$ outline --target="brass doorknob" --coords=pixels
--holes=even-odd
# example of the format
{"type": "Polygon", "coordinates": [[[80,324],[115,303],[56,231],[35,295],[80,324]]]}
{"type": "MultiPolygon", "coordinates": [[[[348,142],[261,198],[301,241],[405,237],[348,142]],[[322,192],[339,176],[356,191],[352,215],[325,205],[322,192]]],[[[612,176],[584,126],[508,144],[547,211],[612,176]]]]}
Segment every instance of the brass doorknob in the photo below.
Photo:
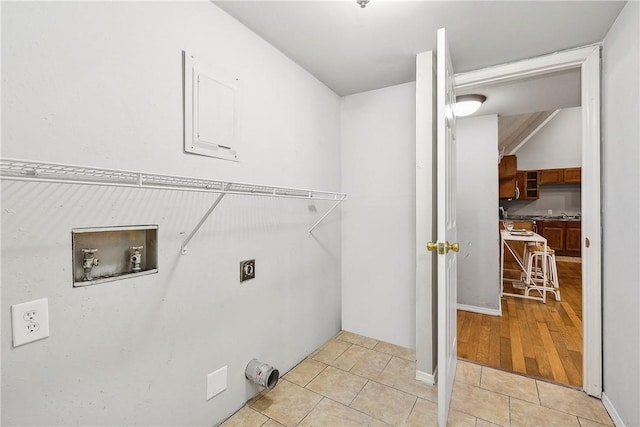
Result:
{"type": "Polygon", "coordinates": [[[437,242],[428,242],[427,245],[427,250],[430,251],[436,250],[438,246],[437,242]]]}
{"type": "Polygon", "coordinates": [[[451,250],[457,253],[458,251],[459,253],[459,244],[457,243],[452,243],[446,242],[445,247],[445,248],[447,252],[450,250],[451,250]]]}

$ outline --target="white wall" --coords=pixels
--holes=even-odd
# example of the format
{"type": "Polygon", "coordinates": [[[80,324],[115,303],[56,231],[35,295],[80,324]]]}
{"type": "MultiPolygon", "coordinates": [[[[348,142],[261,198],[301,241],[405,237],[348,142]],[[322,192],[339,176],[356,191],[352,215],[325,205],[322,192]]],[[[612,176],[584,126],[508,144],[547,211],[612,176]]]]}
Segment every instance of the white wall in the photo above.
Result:
{"type": "Polygon", "coordinates": [[[563,109],[524,145],[515,153],[517,157],[519,170],[531,170],[576,167],[581,166],[582,141],[581,136],[581,107],[563,109]]]}
{"type": "MultiPolygon", "coordinates": [[[[519,170],[532,170],[577,167],[581,166],[582,143],[581,139],[582,127],[581,106],[562,110],[521,148],[516,152],[519,170]]],[[[507,207],[509,215],[547,215],[548,210],[552,210],[553,214],[565,213],[571,215],[581,214],[581,186],[576,184],[566,185],[554,185],[540,185],[539,198],[535,200],[524,200],[504,201],[503,206],[507,207]]]]}
{"type": "Polygon", "coordinates": [[[349,202],[342,207],[342,323],[343,329],[408,347],[415,347],[415,82],[344,97],[341,102],[342,144],[342,190],[348,194],[349,202]]]}
{"type": "Polygon", "coordinates": [[[535,200],[522,200],[504,201],[500,203],[507,209],[508,215],[547,215],[550,209],[553,215],[559,215],[563,213],[570,215],[577,215],[581,213],[581,186],[578,184],[550,184],[540,186],[539,193],[539,198],[535,200]]]}
{"type": "Polygon", "coordinates": [[[457,148],[457,232],[460,249],[458,256],[457,297],[458,303],[482,309],[499,310],[499,273],[498,268],[499,250],[497,205],[498,197],[498,170],[497,166],[498,126],[497,114],[477,117],[458,119],[456,126],[457,148]]]}
{"type": "Polygon", "coordinates": [[[602,141],[603,261],[603,391],[626,426],[640,426],[640,288],[640,269],[638,261],[640,257],[640,229],[638,219],[640,215],[640,156],[639,103],[640,47],[639,38],[640,6],[638,2],[631,1],[627,3],[604,40],[603,54],[602,141]]]}
{"type": "MultiPolygon", "coordinates": [[[[340,329],[340,211],[333,212],[310,239],[306,231],[331,203],[228,195],[192,241],[188,256],[179,255],[181,243],[216,197],[212,194],[2,181],[2,425],[214,425],[230,415],[259,390],[244,379],[245,364],[254,356],[286,372],[340,329]],[[159,274],[73,289],[71,282],[71,228],[124,224],[159,224],[159,274]],[[42,297],[49,298],[51,337],[12,349],[9,306],[42,297]],[[208,402],[205,398],[205,375],[228,364],[228,390],[208,402]],[[257,278],[239,285],[239,260],[255,258],[257,278]]],[[[2,2],[2,156],[319,189],[340,190],[339,98],[306,72],[210,2],[2,2]],[[182,153],[182,48],[204,61],[214,73],[238,79],[242,88],[240,164],[182,153]]]]}

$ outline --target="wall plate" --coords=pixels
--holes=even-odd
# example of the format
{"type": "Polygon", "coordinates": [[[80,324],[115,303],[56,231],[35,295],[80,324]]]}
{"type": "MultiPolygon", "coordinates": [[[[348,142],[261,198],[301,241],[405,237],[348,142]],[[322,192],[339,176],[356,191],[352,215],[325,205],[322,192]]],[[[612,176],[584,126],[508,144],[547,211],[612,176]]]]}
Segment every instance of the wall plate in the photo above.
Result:
{"type": "Polygon", "coordinates": [[[206,400],[209,400],[227,389],[227,366],[225,366],[207,375],[207,381],[206,400]]]}
{"type": "Polygon", "coordinates": [[[250,260],[240,261],[240,282],[256,278],[255,277],[255,259],[250,260]]]}
{"type": "Polygon", "coordinates": [[[11,306],[12,326],[13,346],[15,347],[44,338],[49,337],[48,298],[40,299],[11,306]]]}

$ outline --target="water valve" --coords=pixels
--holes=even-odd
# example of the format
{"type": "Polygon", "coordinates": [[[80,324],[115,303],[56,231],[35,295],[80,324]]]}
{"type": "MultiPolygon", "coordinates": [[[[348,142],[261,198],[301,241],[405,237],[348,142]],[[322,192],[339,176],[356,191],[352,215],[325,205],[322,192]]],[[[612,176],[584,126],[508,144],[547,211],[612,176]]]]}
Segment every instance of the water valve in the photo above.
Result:
{"type": "Polygon", "coordinates": [[[130,247],[131,255],[130,254],[131,270],[133,272],[140,272],[141,270],[141,250],[145,246],[132,246],[134,247],[130,247]]]}
{"type": "Polygon", "coordinates": [[[99,250],[95,248],[88,248],[86,249],[82,249],[83,255],[84,280],[87,281],[93,280],[92,273],[92,267],[99,265],[99,259],[95,258],[95,253],[99,250]]]}

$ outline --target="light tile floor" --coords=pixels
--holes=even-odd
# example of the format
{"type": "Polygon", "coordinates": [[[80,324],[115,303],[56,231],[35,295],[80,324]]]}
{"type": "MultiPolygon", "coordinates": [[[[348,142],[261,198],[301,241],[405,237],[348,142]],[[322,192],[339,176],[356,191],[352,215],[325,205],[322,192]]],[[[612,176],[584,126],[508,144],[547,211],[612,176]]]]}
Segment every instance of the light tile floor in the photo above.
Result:
{"type": "MultiPolygon", "coordinates": [[[[263,392],[249,402],[239,411],[223,423],[224,427],[314,426],[319,427],[383,426],[417,426],[424,427],[437,425],[437,388],[415,380],[415,351],[348,332],[343,331],[286,374],[273,390],[263,392]]],[[[448,426],[561,426],[594,427],[613,424],[600,400],[588,396],[580,391],[459,360],[451,403],[448,426]]]]}

